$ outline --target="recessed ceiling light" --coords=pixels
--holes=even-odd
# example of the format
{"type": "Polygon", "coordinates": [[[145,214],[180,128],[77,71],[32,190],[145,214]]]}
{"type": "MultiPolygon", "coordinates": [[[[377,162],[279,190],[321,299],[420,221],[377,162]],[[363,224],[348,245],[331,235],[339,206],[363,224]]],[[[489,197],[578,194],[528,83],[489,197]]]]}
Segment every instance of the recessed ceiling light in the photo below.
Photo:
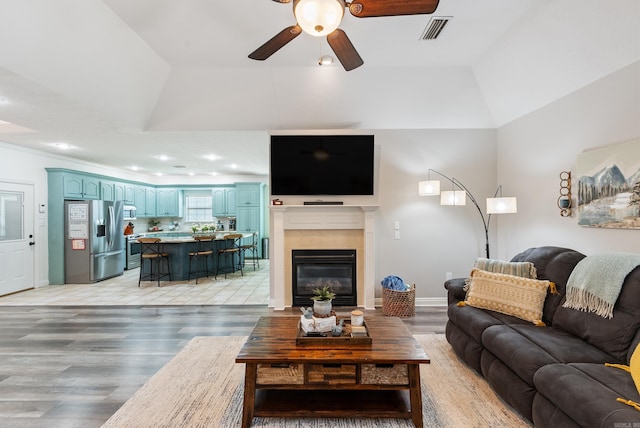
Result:
{"type": "Polygon", "coordinates": [[[133,165],[129,168],[131,169],[135,171],[141,170],[140,169],[140,167],[136,165],[133,165]]]}
{"type": "Polygon", "coordinates": [[[210,175],[212,176],[216,176],[220,174],[216,172],[215,172],[211,172],[210,175]]]}
{"type": "Polygon", "coordinates": [[[204,158],[212,161],[219,160],[220,158],[220,156],[213,154],[207,154],[209,155],[205,155],[204,158]]]}
{"type": "Polygon", "coordinates": [[[193,176],[196,174],[193,172],[189,172],[188,174],[189,176],[193,176]]]}
{"type": "Polygon", "coordinates": [[[324,55],[319,58],[318,63],[321,67],[322,66],[332,65],[334,60],[333,57],[332,57],[328,55],[324,55]]]}
{"type": "Polygon", "coordinates": [[[237,169],[238,167],[238,165],[234,163],[235,164],[231,164],[227,165],[229,166],[229,168],[233,169],[237,169]]]}
{"type": "Polygon", "coordinates": [[[162,161],[166,161],[170,159],[168,156],[164,155],[158,155],[154,157],[162,161]]]}
{"type": "Polygon", "coordinates": [[[73,148],[73,146],[69,144],[65,143],[51,143],[51,145],[59,149],[63,150],[67,150],[73,148]]]}
{"type": "Polygon", "coordinates": [[[159,176],[163,176],[164,174],[160,172],[156,172],[155,174],[154,172],[154,175],[159,176]]]}

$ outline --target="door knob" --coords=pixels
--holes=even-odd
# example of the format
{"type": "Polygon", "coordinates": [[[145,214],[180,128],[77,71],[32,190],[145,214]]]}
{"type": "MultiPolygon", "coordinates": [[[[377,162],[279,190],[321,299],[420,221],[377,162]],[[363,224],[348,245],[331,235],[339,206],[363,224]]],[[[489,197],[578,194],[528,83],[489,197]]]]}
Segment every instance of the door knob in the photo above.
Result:
{"type": "Polygon", "coordinates": [[[35,245],[35,242],[31,241],[33,242],[29,242],[30,247],[31,246],[35,245]]]}

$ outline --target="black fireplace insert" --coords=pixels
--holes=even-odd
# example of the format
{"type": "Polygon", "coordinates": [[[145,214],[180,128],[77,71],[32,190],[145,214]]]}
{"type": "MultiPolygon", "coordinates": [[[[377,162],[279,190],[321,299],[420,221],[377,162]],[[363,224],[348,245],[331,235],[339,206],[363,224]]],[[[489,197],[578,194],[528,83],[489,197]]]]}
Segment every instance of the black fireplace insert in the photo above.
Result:
{"type": "Polygon", "coordinates": [[[339,306],[357,306],[356,283],[356,249],[350,249],[344,250],[318,249],[310,250],[292,250],[292,286],[293,306],[308,306],[312,304],[313,290],[328,285],[336,295],[332,305],[339,306]]]}

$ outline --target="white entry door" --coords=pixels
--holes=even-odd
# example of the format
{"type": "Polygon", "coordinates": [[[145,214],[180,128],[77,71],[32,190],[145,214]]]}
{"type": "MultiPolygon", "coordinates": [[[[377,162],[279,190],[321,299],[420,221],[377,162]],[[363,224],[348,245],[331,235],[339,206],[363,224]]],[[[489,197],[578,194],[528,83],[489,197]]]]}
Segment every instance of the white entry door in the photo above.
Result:
{"type": "Polygon", "coordinates": [[[33,185],[0,182],[0,296],[34,287],[34,218],[33,185]]]}

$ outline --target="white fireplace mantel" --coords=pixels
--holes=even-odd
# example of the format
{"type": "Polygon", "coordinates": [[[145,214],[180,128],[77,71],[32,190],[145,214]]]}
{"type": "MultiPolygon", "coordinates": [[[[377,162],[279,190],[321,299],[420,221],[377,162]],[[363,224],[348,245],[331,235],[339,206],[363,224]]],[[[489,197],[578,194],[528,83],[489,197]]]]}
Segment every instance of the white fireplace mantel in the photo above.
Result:
{"type": "Polygon", "coordinates": [[[285,301],[286,289],[285,266],[286,260],[292,256],[286,253],[285,246],[285,230],[328,230],[326,232],[346,230],[362,230],[364,243],[364,274],[363,295],[358,294],[358,305],[368,309],[375,309],[374,276],[375,278],[374,263],[375,250],[374,241],[374,215],[379,206],[373,205],[270,205],[271,233],[270,232],[271,245],[270,275],[272,307],[277,310],[282,310],[286,307],[285,301]]]}

